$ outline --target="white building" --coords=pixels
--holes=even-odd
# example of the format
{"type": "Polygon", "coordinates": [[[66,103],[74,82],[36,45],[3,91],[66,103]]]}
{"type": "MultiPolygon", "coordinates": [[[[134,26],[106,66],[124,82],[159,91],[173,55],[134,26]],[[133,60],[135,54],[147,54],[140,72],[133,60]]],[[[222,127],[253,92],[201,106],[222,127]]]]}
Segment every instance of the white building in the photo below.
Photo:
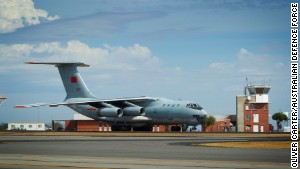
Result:
{"type": "Polygon", "coordinates": [[[79,113],[74,113],[73,116],[73,120],[95,120],[91,118],[90,118],[79,113]]]}
{"type": "Polygon", "coordinates": [[[31,122],[25,123],[19,122],[21,123],[8,123],[8,129],[6,130],[18,130],[35,131],[45,131],[46,129],[45,123],[35,122],[31,122]]]}

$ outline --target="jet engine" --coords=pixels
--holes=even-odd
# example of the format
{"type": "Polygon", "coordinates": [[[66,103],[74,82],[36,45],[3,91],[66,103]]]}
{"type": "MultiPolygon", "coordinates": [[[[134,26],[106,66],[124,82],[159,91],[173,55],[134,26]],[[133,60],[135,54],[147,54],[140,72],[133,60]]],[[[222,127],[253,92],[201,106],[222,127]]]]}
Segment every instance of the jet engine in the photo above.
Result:
{"type": "Polygon", "coordinates": [[[131,106],[123,108],[124,116],[144,116],[145,114],[145,108],[137,106],[131,106]]]}
{"type": "Polygon", "coordinates": [[[119,108],[114,107],[110,107],[108,108],[104,108],[100,109],[98,115],[101,117],[121,117],[123,114],[123,110],[119,108]]]}

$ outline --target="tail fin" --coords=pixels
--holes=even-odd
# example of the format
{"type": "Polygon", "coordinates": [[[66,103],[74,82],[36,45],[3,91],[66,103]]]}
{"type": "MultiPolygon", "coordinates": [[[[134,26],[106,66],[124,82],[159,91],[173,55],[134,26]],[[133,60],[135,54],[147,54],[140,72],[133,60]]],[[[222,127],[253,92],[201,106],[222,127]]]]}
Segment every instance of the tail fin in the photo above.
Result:
{"type": "Polygon", "coordinates": [[[85,84],[79,73],[77,69],[77,67],[89,67],[89,65],[79,62],[71,62],[67,63],[55,62],[25,62],[28,64],[38,64],[55,65],[58,69],[65,88],[65,90],[67,94],[66,99],[75,98],[95,98],[95,97],[89,90],[85,84]]]}

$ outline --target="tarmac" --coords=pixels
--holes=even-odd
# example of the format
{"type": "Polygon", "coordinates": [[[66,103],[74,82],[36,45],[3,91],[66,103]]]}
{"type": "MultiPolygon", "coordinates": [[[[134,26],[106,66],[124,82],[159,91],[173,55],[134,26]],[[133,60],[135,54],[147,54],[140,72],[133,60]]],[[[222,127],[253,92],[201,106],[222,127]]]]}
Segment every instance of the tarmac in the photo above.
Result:
{"type": "Polygon", "coordinates": [[[288,141],[290,137],[267,137],[262,135],[261,137],[225,136],[211,136],[207,135],[199,136],[140,136],[108,136],[86,135],[30,135],[0,134],[0,168],[97,168],[122,169],[132,168],[133,169],[150,169],[154,168],[169,169],[209,169],[214,168],[263,169],[279,169],[290,168],[290,149],[275,149],[253,148],[229,148],[196,146],[192,146],[192,143],[205,143],[218,142],[241,141],[264,141],[268,140],[281,141],[288,141]]]}

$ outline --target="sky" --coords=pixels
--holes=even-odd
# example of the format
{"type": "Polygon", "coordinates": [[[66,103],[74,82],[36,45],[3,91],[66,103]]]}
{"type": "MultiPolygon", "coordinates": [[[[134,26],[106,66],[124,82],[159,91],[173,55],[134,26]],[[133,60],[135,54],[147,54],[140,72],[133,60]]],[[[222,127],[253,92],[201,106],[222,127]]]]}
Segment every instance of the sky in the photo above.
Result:
{"type": "Polygon", "coordinates": [[[272,84],[269,96],[271,102],[270,107],[270,114],[280,111],[290,112],[290,1],[272,0],[201,0],[197,1],[191,0],[182,1],[172,0],[84,0],[0,0],[0,94],[8,98],[0,107],[0,122],[50,122],[54,120],[72,119],[74,111],[64,106],[55,108],[45,107],[26,109],[15,109],[14,105],[34,103],[62,102],[66,95],[56,67],[45,65],[25,65],[26,61],[43,61],[60,62],[79,61],[91,65],[87,68],[78,68],[81,74],[90,90],[97,96],[104,99],[142,96],[163,97],[175,100],[188,100],[198,102],[210,115],[223,115],[236,114],[236,96],[244,94],[244,87],[247,83],[256,84],[272,84]]]}

